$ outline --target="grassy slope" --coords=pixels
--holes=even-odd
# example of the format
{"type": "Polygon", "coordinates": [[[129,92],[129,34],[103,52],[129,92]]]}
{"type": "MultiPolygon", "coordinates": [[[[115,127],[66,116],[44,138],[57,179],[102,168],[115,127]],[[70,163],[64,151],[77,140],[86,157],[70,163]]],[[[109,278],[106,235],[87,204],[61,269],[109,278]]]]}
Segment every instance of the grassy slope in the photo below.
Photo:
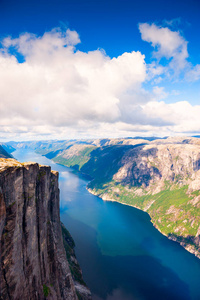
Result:
{"type": "Polygon", "coordinates": [[[177,240],[186,242],[188,244],[193,245],[196,251],[196,247],[194,244],[194,238],[200,225],[200,207],[194,205],[190,202],[194,197],[199,195],[200,191],[196,191],[193,195],[188,195],[187,192],[188,187],[186,186],[181,187],[176,184],[170,185],[170,183],[166,182],[164,190],[154,195],[143,190],[143,195],[139,197],[137,192],[138,188],[114,182],[112,179],[113,175],[118,171],[118,162],[126,151],[132,148],[134,146],[109,146],[104,148],[88,149],[87,148],[81,153],[79,155],[69,159],[64,159],[61,154],[59,157],[54,158],[54,161],[70,167],[74,167],[80,171],[91,176],[93,179],[88,186],[93,192],[101,197],[106,194],[106,199],[111,199],[123,203],[134,206],[140,209],[147,211],[151,217],[153,223],[161,232],[167,236],[171,236],[176,237],[177,240]]]}
{"type": "Polygon", "coordinates": [[[187,186],[180,187],[176,186],[172,186],[171,189],[167,188],[160,192],[154,195],[148,194],[141,196],[134,195],[135,188],[127,188],[127,186],[123,186],[114,182],[106,183],[101,189],[93,187],[92,191],[93,193],[103,198],[106,193],[106,199],[116,200],[121,203],[133,206],[140,209],[148,212],[155,227],[163,234],[170,238],[179,242],[189,251],[193,253],[200,258],[200,248],[198,244],[195,240],[195,236],[200,225],[200,207],[192,205],[190,201],[194,198],[195,195],[187,195],[187,186]]]}
{"type": "Polygon", "coordinates": [[[65,166],[72,167],[78,170],[81,170],[82,166],[87,163],[90,158],[90,154],[94,149],[96,147],[86,147],[76,155],[70,158],[65,158],[61,155],[58,155],[52,159],[54,162],[65,165],[65,166]]]}
{"type": "Polygon", "coordinates": [[[112,199],[125,204],[132,205],[142,210],[147,211],[150,215],[155,226],[161,230],[165,235],[176,234],[195,236],[197,232],[198,228],[200,224],[200,208],[193,206],[190,202],[195,195],[187,195],[187,186],[180,187],[175,185],[171,188],[167,187],[162,191],[154,195],[150,194],[139,196],[135,194],[136,188],[129,188],[113,182],[105,184],[101,189],[97,188],[93,188],[94,192],[100,196],[106,193],[112,199]]]}
{"type": "Polygon", "coordinates": [[[118,168],[117,164],[125,152],[126,151],[134,147],[135,146],[123,145],[116,145],[114,146],[107,146],[103,148],[93,146],[93,147],[89,146],[85,146],[85,148],[78,152],[73,157],[67,158],[61,153],[52,159],[54,162],[62,164],[66,166],[74,168],[90,176],[95,179],[95,183],[102,184],[110,180],[115,173],[117,172],[118,168]]]}

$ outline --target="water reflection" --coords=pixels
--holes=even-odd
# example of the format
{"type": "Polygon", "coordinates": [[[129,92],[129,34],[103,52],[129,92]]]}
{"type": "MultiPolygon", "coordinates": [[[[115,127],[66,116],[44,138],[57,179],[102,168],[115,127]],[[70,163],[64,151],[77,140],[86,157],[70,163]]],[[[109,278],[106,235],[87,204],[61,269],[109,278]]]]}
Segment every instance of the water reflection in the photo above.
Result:
{"type": "Polygon", "coordinates": [[[136,299],[141,300],[145,299],[150,300],[188,300],[193,298],[191,298],[188,284],[179,278],[178,275],[169,268],[164,266],[160,260],[148,255],[111,256],[103,255],[102,254],[97,242],[97,234],[96,230],[78,221],[71,218],[67,211],[62,216],[62,220],[69,229],[78,246],[76,250],[77,256],[83,271],[84,278],[92,290],[94,299],[106,300],[115,295],[117,289],[118,300],[124,300],[124,297],[129,297],[128,299],[132,300],[136,299]]]}
{"type": "MultiPolygon", "coordinates": [[[[138,300],[141,298],[136,297],[132,298],[134,297],[132,295],[128,295],[125,291],[124,293],[121,289],[117,289],[113,290],[112,294],[107,296],[106,300],[123,300],[121,299],[126,300],[138,300]]],[[[94,295],[93,298],[93,300],[102,300],[104,299],[96,295],[94,295]]]]}
{"type": "Polygon", "coordinates": [[[61,210],[66,209],[69,201],[72,201],[72,199],[70,191],[73,190],[73,193],[79,193],[80,195],[80,191],[78,189],[79,182],[78,178],[72,178],[68,172],[60,172],[60,178],[59,182],[60,192],[61,197],[60,198],[60,206],[61,210]]]}

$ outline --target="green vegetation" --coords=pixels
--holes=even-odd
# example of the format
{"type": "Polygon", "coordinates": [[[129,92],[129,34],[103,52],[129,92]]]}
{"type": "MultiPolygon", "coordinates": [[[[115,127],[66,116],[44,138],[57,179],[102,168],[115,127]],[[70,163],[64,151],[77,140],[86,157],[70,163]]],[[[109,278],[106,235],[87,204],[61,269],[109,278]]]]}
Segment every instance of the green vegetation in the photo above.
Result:
{"type": "Polygon", "coordinates": [[[121,165],[120,164],[121,159],[126,151],[127,151],[133,148],[133,146],[125,145],[116,145],[114,146],[107,146],[103,148],[98,148],[91,152],[90,159],[80,170],[82,172],[89,175],[93,179],[90,183],[88,187],[92,188],[90,189],[96,188],[104,190],[109,185],[113,178],[114,174],[116,174],[118,171],[121,165]]]}
{"type": "Polygon", "coordinates": [[[46,175],[46,171],[42,170],[40,170],[38,174],[38,180],[40,181],[42,177],[44,177],[46,175]]]}
{"type": "Polygon", "coordinates": [[[61,225],[63,240],[63,242],[66,253],[67,259],[69,264],[70,270],[75,281],[76,281],[83,285],[86,285],[84,281],[83,282],[82,273],[80,267],[76,259],[75,253],[74,250],[75,245],[74,241],[69,232],[64,226],[62,223],[61,225]]]}
{"type": "Polygon", "coordinates": [[[50,291],[49,287],[44,284],[43,285],[43,293],[45,297],[49,297],[48,296],[50,292],[50,291]]]}
{"type": "MultiPolygon", "coordinates": [[[[141,196],[136,195],[137,188],[133,187],[123,186],[112,181],[108,183],[100,188],[99,187],[92,184],[94,192],[101,196],[105,193],[109,195],[111,199],[118,201],[118,202],[134,206],[140,209],[147,211],[151,217],[153,223],[164,235],[178,234],[184,237],[189,236],[195,236],[199,226],[200,226],[200,209],[192,205],[189,201],[193,198],[187,194],[188,186],[180,187],[178,185],[174,185],[170,188],[167,182],[164,190],[154,195],[148,193],[143,189],[140,191],[144,194],[141,196]]],[[[194,194],[199,195],[199,191],[194,194]]]]}
{"type": "Polygon", "coordinates": [[[95,183],[100,185],[110,181],[115,173],[118,171],[119,167],[118,163],[121,159],[125,152],[135,147],[131,145],[121,145],[107,146],[102,148],[100,147],[84,145],[86,146],[79,151],[75,151],[75,155],[66,158],[64,152],[59,154],[51,159],[55,162],[66,166],[71,167],[81,172],[90,176],[95,179],[95,183]]]}
{"type": "Polygon", "coordinates": [[[15,205],[16,201],[12,202],[8,207],[9,208],[13,207],[15,205]]]}
{"type": "Polygon", "coordinates": [[[183,180],[183,175],[179,174],[175,176],[175,181],[178,182],[182,180],[183,180]]]}
{"type": "Polygon", "coordinates": [[[195,191],[194,192],[193,190],[192,195],[197,196],[199,196],[200,195],[200,191],[198,190],[195,191]]]}
{"type": "MultiPolygon", "coordinates": [[[[137,160],[138,151],[128,152],[137,146],[130,145],[114,145],[102,147],[91,146],[86,145],[78,152],[76,147],[73,152],[70,147],[70,156],[67,156],[65,151],[61,151],[52,159],[56,162],[73,168],[85,174],[89,175],[93,179],[87,186],[96,194],[107,199],[115,200],[122,203],[134,206],[149,213],[152,222],[161,232],[167,236],[176,238],[180,242],[188,244],[195,248],[194,238],[200,225],[200,207],[191,201],[200,195],[200,191],[195,191],[188,195],[188,185],[181,186],[180,183],[184,180],[190,178],[191,174],[188,170],[183,174],[176,174],[174,179],[170,181],[165,180],[163,190],[153,195],[153,192],[157,186],[157,181],[151,183],[150,189],[145,189],[141,182],[147,183],[154,178],[155,174],[144,174],[141,180],[138,175],[139,167],[131,160],[130,176],[127,174],[126,180],[121,180],[117,182],[113,179],[115,174],[117,173],[123,164],[122,159],[125,153],[125,160],[130,161],[134,156],[137,160]]],[[[159,160],[155,154],[154,160],[147,158],[147,164],[159,170],[159,160]]],[[[71,261],[70,266],[74,277],[79,277],[79,273],[71,261]]],[[[174,157],[176,163],[180,160],[180,156],[174,157]]],[[[66,250],[70,253],[67,243],[65,243],[66,250]]],[[[67,258],[70,259],[70,254],[67,258]]]]}
{"type": "Polygon", "coordinates": [[[199,250],[198,246],[194,243],[193,238],[193,236],[191,236],[185,237],[174,234],[169,234],[168,237],[171,238],[175,238],[177,242],[178,241],[180,243],[184,243],[185,245],[189,245],[188,244],[192,246],[194,250],[199,251],[199,250]]]}
{"type": "Polygon", "coordinates": [[[79,300],[82,300],[83,298],[81,294],[77,291],[76,290],[76,294],[79,300]]]}
{"type": "Polygon", "coordinates": [[[178,233],[181,236],[195,236],[197,231],[200,224],[200,212],[198,208],[193,206],[190,202],[191,198],[187,193],[188,186],[185,186],[181,188],[177,187],[175,189],[171,190],[168,189],[161,192],[156,196],[155,201],[152,205],[148,211],[151,217],[154,224],[166,235],[178,233]],[[192,221],[195,219],[195,222],[192,221]]]}
{"type": "Polygon", "coordinates": [[[69,158],[65,158],[61,155],[59,155],[54,158],[53,159],[54,162],[65,165],[65,166],[72,167],[78,170],[80,170],[84,164],[85,164],[89,161],[90,157],[90,153],[96,148],[94,147],[90,147],[86,146],[83,150],[79,151],[79,153],[75,155],[74,156],[69,158]]]}

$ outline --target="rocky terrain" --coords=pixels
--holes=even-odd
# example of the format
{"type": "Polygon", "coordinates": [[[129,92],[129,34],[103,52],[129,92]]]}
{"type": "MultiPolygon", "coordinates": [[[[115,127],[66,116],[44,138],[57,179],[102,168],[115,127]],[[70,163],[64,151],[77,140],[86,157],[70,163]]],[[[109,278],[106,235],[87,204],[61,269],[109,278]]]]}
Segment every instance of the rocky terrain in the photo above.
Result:
{"type": "Polygon", "coordinates": [[[61,230],[59,210],[59,200],[58,173],[53,171],[47,166],[42,166],[32,162],[26,163],[20,163],[13,159],[0,158],[0,257],[1,261],[0,268],[0,299],[4,300],[9,299],[31,299],[91,299],[90,293],[83,281],[81,271],[76,260],[73,248],[73,241],[66,229],[62,225],[62,232],[61,230]]]}
{"type": "Polygon", "coordinates": [[[97,140],[77,141],[64,142],[60,148],[40,149],[36,150],[56,162],[74,168],[79,171],[90,176],[91,180],[88,186],[88,190],[92,193],[99,196],[105,200],[111,200],[134,206],[148,212],[155,227],[171,239],[176,240],[189,251],[193,253],[200,258],[200,138],[174,137],[176,138],[157,139],[111,139],[97,140]]]}

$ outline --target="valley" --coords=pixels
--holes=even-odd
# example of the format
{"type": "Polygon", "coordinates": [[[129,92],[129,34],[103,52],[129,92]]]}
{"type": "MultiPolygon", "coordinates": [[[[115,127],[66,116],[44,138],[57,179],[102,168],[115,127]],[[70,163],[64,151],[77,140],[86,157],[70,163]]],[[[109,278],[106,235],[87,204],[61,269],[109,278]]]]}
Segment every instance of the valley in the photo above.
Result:
{"type": "Polygon", "coordinates": [[[26,144],[18,144],[18,147],[31,147],[41,154],[51,159],[55,162],[73,168],[78,171],[89,176],[91,180],[87,187],[90,192],[100,197],[104,200],[115,201],[135,207],[148,212],[155,227],[169,238],[178,242],[189,251],[200,258],[200,140],[197,138],[184,138],[172,138],[152,140],[134,139],[113,139],[74,141],[50,142],[36,144],[32,143],[26,144]]]}

